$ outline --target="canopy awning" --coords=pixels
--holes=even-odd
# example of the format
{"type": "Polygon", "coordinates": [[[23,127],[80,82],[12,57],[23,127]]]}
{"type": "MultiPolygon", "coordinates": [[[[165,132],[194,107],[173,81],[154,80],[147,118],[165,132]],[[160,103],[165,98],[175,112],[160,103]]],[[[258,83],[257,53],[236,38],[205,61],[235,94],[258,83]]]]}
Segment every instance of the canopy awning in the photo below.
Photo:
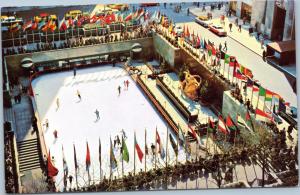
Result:
{"type": "Polygon", "coordinates": [[[296,45],[295,46],[295,41],[293,40],[289,40],[291,41],[274,42],[268,44],[268,46],[277,52],[280,53],[295,51],[296,45]]]}

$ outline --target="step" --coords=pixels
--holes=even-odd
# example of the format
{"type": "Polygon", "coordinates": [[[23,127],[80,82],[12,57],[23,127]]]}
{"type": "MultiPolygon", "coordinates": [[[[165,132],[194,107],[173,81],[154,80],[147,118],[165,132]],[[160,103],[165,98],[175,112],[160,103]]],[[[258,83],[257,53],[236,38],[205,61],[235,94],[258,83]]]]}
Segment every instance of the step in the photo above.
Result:
{"type": "Polygon", "coordinates": [[[34,147],[36,148],[29,148],[25,150],[26,149],[19,151],[18,150],[19,155],[24,155],[36,153],[37,155],[39,152],[38,148],[34,147]]]}
{"type": "Polygon", "coordinates": [[[24,151],[26,151],[32,149],[37,149],[38,147],[38,145],[36,144],[31,144],[33,145],[29,145],[25,147],[19,147],[18,150],[19,152],[24,151]]]}
{"type": "Polygon", "coordinates": [[[37,138],[33,138],[35,139],[30,139],[22,141],[18,141],[17,144],[18,145],[22,145],[27,143],[36,142],[37,142],[37,138]]]}
{"type": "Polygon", "coordinates": [[[35,159],[40,160],[40,159],[39,155],[38,155],[34,154],[36,155],[23,156],[19,157],[19,162],[21,162],[29,160],[34,160],[35,159]]]}
{"type": "Polygon", "coordinates": [[[39,164],[40,166],[40,161],[38,160],[34,160],[36,161],[29,161],[20,163],[20,168],[30,166],[39,164]]]}
{"type": "Polygon", "coordinates": [[[41,166],[37,165],[38,166],[35,166],[23,168],[21,169],[20,167],[20,172],[28,171],[36,169],[41,169],[41,166]]]}

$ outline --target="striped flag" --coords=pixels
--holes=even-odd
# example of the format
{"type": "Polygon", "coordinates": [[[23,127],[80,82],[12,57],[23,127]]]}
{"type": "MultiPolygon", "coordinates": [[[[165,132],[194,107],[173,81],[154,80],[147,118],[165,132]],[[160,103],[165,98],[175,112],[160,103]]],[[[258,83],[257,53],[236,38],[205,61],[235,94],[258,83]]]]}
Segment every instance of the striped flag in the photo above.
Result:
{"type": "Polygon", "coordinates": [[[111,169],[115,169],[117,166],[117,162],[113,151],[113,147],[112,142],[110,137],[110,163],[111,169]]]}
{"type": "Polygon", "coordinates": [[[52,178],[53,177],[57,175],[59,171],[58,170],[53,164],[52,161],[51,157],[50,150],[49,151],[47,161],[47,167],[48,173],[48,177],[52,178]]]}
{"type": "Polygon", "coordinates": [[[218,126],[219,131],[220,131],[225,134],[229,134],[228,133],[226,129],[226,125],[224,121],[224,120],[221,115],[219,115],[218,126]]]}
{"type": "Polygon", "coordinates": [[[156,141],[159,145],[159,152],[161,156],[162,159],[166,158],[165,157],[165,153],[162,142],[161,140],[158,132],[156,128],[156,141]]]}
{"type": "Polygon", "coordinates": [[[169,136],[170,142],[173,149],[176,155],[178,155],[178,150],[177,145],[170,132],[169,136]]]}
{"type": "Polygon", "coordinates": [[[188,127],[192,133],[193,137],[196,139],[198,144],[202,144],[201,141],[200,137],[190,125],[188,123],[188,127]]]}
{"type": "Polygon", "coordinates": [[[142,160],[144,155],[138,143],[137,144],[136,136],[134,133],[134,144],[135,142],[134,146],[135,144],[135,149],[139,158],[139,159],[142,164],[142,160]]]}

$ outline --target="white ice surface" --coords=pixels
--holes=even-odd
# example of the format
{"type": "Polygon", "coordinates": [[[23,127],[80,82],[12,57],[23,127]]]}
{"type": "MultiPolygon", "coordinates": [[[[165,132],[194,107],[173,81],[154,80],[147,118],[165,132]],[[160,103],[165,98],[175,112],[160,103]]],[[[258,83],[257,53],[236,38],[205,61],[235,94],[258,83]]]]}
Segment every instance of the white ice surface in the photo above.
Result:
{"type": "MultiPolygon", "coordinates": [[[[102,163],[103,175],[109,176],[109,138],[114,139],[116,135],[121,135],[121,129],[125,130],[127,137],[126,143],[129,151],[130,157],[129,163],[124,162],[125,173],[133,171],[134,133],[135,130],[138,143],[144,153],[144,130],[147,129],[147,144],[150,152],[150,147],[151,143],[155,143],[155,128],[157,127],[164,145],[166,143],[167,125],[131,78],[127,74],[123,69],[118,67],[106,66],[79,70],[78,69],[76,78],[73,78],[73,72],[69,71],[44,75],[34,80],[32,84],[35,95],[38,111],[42,124],[47,118],[49,121],[49,128],[44,130],[44,136],[47,148],[51,150],[51,156],[54,156],[54,162],[59,171],[56,180],[60,190],[64,187],[62,181],[63,175],[62,146],[63,144],[65,156],[69,170],[69,175],[73,176],[75,180],[75,175],[73,149],[73,143],[75,144],[77,156],[77,160],[80,167],[78,177],[79,186],[87,185],[88,177],[85,169],[86,147],[86,142],[88,142],[91,156],[91,162],[90,173],[92,181],[98,182],[100,178],[100,170],[98,146],[99,137],[102,143],[102,163]],[[124,86],[123,81],[128,79],[130,82],[128,90],[124,90],[124,86]],[[95,122],[96,118],[95,111],[97,108],[100,113],[100,120],[95,122]],[[58,130],[58,139],[54,140],[53,131],[58,130]],[[76,90],[80,91],[82,98],[80,102],[77,96],[76,90]],[[56,111],[56,98],[59,98],[60,106],[56,111]],[[117,87],[122,86],[121,94],[119,97],[117,87]]],[[[118,163],[118,168],[114,172],[114,176],[121,176],[121,171],[120,150],[116,148],[115,152],[118,163]]],[[[169,142],[169,150],[170,162],[175,162],[175,155],[169,142]]],[[[138,171],[144,167],[144,158],[141,164],[136,155],[136,170],[138,171]]],[[[153,155],[147,155],[147,169],[153,166],[151,160],[153,155]]],[[[185,156],[183,150],[180,150],[179,161],[185,161],[185,156]]],[[[161,166],[165,164],[163,160],[159,158],[161,166]]],[[[74,180],[73,187],[75,187],[75,182],[74,180]]]]}

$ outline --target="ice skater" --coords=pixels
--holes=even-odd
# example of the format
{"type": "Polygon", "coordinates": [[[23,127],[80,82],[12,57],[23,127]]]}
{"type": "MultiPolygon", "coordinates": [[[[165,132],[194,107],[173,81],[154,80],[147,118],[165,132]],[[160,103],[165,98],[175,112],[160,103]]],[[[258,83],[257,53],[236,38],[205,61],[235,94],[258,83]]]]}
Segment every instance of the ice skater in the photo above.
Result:
{"type": "Polygon", "coordinates": [[[60,102],[58,97],[56,100],[56,106],[57,106],[56,110],[58,110],[60,105],[60,102]]]}
{"type": "Polygon", "coordinates": [[[96,113],[96,121],[98,121],[100,119],[99,112],[96,108],[95,115],[96,113]]]}
{"type": "Polygon", "coordinates": [[[45,124],[44,124],[46,128],[46,131],[49,127],[49,122],[47,118],[45,121],[45,124]]]}
{"type": "Polygon", "coordinates": [[[126,87],[128,91],[129,84],[129,80],[126,80],[126,87]]]}
{"type": "Polygon", "coordinates": [[[80,101],[81,101],[81,95],[78,89],[76,93],[80,101]]]}
{"type": "Polygon", "coordinates": [[[58,137],[58,133],[57,130],[54,130],[53,134],[55,139],[59,138],[58,137]]]}
{"type": "Polygon", "coordinates": [[[121,92],[121,88],[122,87],[118,86],[118,94],[119,92],[118,96],[120,96],[121,92]]]}
{"type": "Polygon", "coordinates": [[[73,69],[73,78],[75,78],[77,73],[77,70],[76,65],[73,69]]]}

